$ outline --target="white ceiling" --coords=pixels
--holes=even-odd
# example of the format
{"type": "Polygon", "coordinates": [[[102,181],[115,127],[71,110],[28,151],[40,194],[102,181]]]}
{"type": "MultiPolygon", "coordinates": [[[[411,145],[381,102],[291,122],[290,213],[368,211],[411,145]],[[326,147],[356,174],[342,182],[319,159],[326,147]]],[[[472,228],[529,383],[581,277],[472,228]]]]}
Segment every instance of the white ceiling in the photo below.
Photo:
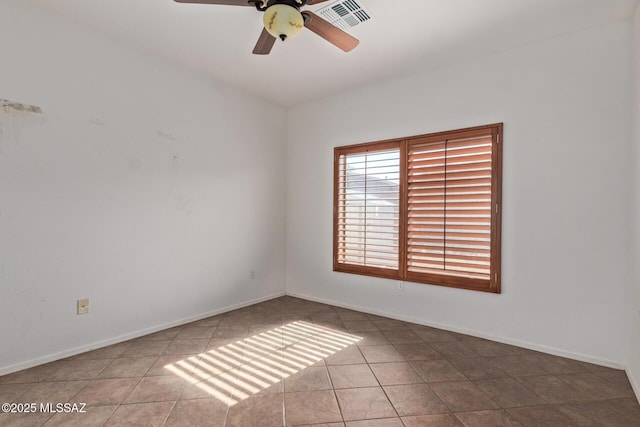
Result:
{"type": "MultiPolygon", "coordinates": [[[[78,21],[91,28],[108,34],[140,49],[151,52],[281,105],[291,106],[420,69],[441,66],[467,57],[487,54],[555,36],[627,19],[633,12],[639,0],[357,0],[373,14],[373,19],[350,30],[351,34],[360,40],[360,46],[346,54],[309,31],[304,31],[296,38],[283,43],[278,41],[269,56],[258,56],[251,53],[262,27],[262,15],[253,8],[221,5],[177,4],[172,0],[27,0],[41,7],[78,21]]],[[[307,9],[313,11],[332,4],[332,0],[307,9]]]]}

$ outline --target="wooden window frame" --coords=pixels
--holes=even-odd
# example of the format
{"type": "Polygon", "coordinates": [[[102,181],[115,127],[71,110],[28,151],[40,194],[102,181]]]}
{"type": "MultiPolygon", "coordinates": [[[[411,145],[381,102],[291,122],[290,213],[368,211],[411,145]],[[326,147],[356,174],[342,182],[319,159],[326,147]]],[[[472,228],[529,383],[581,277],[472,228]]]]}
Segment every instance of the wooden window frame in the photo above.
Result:
{"type": "Polygon", "coordinates": [[[492,124],[455,130],[339,147],[334,147],[334,206],[333,229],[333,271],[356,274],[391,279],[501,294],[501,224],[502,202],[502,163],[503,123],[492,124]],[[412,144],[461,138],[479,135],[491,135],[491,208],[490,231],[490,270],[488,279],[474,278],[433,273],[421,273],[408,271],[408,190],[409,168],[408,164],[409,150],[412,144]],[[344,155],[379,151],[398,148],[400,155],[399,211],[399,238],[398,269],[380,268],[339,262],[339,203],[340,157],[344,155]]]}

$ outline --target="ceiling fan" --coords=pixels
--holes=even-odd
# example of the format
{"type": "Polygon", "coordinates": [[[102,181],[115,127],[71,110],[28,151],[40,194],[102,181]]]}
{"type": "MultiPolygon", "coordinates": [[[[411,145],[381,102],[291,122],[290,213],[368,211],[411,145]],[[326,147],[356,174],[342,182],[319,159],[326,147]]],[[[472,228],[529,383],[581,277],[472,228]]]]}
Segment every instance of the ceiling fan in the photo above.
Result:
{"type": "Polygon", "coordinates": [[[256,7],[257,11],[264,12],[264,27],[253,51],[254,54],[263,55],[269,54],[277,38],[283,41],[295,37],[305,27],[347,53],[359,44],[358,40],[317,15],[307,10],[300,11],[300,8],[309,5],[315,5],[329,0],[173,0],[179,3],[191,3],[225,5],[256,7]]]}

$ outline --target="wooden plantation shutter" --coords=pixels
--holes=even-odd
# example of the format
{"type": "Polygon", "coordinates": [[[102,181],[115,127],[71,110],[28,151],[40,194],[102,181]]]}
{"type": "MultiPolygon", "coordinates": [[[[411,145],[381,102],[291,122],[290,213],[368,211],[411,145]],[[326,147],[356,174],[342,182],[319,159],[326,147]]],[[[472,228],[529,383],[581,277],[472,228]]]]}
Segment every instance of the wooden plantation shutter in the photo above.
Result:
{"type": "Polygon", "coordinates": [[[409,141],[407,176],[408,188],[407,207],[407,280],[434,281],[465,287],[489,288],[492,284],[491,275],[492,236],[493,208],[493,152],[497,134],[490,128],[452,134],[447,134],[413,139],[409,141]]]}
{"type": "Polygon", "coordinates": [[[335,181],[337,185],[334,197],[336,197],[334,223],[335,230],[334,265],[350,271],[394,277],[398,276],[399,263],[400,185],[400,155],[399,144],[384,144],[361,150],[355,149],[343,151],[336,151],[335,181]]]}
{"type": "Polygon", "coordinates": [[[502,123],[460,130],[373,143],[335,148],[334,188],[334,270],[439,285],[500,293],[500,283],[502,123]]]}

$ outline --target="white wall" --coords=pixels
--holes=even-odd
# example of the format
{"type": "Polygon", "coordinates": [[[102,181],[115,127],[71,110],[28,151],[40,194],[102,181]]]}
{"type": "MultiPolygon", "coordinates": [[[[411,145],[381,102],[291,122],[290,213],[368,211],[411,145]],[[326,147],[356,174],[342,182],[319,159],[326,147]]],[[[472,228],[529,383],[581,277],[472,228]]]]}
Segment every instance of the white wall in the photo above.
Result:
{"type": "Polygon", "coordinates": [[[629,200],[630,108],[630,24],[626,22],[554,39],[437,70],[428,71],[293,108],[289,114],[287,242],[287,293],[364,309],[370,311],[510,342],[622,368],[626,362],[625,297],[629,280],[628,234],[631,204],[629,200]],[[499,295],[417,284],[406,284],[404,293],[396,290],[394,281],[332,272],[332,148],[336,146],[493,123],[504,122],[503,293],[499,295]]]}
{"type": "Polygon", "coordinates": [[[40,106],[43,114],[29,114],[0,109],[0,361],[1,374],[195,318],[284,292],[286,114],[284,109],[224,87],[75,26],[19,1],[0,2],[0,98],[40,106]],[[91,314],[77,317],[75,304],[78,297],[91,298],[91,314]],[[257,278],[249,279],[252,268],[257,278]]]}
{"type": "Polygon", "coordinates": [[[635,389],[636,395],[640,398],[640,4],[636,9],[633,21],[633,44],[631,48],[633,64],[633,99],[632,122],[634,126],[633,145],[634,187],[633,185],[632,230],[631,239],[632,243],[631,258],[632,275],[629,302],[629,346],[627,360],[627,372],[635,389]]]}

